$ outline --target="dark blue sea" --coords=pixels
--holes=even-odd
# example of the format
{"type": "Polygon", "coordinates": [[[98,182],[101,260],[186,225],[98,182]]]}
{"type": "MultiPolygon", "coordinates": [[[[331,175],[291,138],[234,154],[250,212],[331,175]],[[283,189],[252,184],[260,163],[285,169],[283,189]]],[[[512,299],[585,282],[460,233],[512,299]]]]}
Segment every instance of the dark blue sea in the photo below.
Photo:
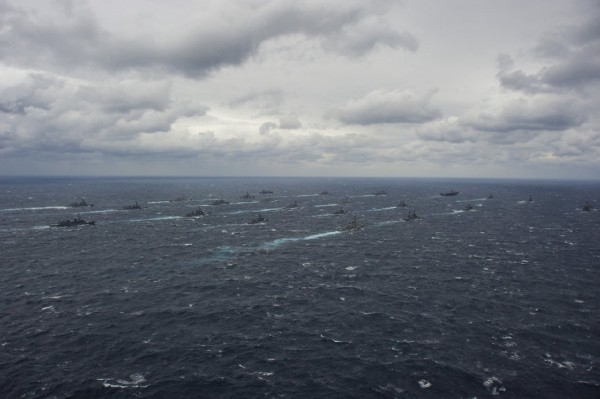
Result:
{"type": "Polygon", "coordinates": [[[600,398],[600,182],[310,178],[0,178],[0,398],[600,398]],[[77,216],[96,225],[53,227],[48,226],[77,216]],[[94,207],[70,208],[69,204],[82,198],[94,207]],[[187,218],[186,214],[199,207],[209,215],[187,218]],[[343,230],[355,217],[360,229],[343,230]],[[247,223],[261,214],[269,223],[247,223]],[[455,197],[439,195],[452,189],[460,192],[455,197]],[[137,201],[143,209],[123,210],[137,201]],[[420,218],[403,220],[413,210],[420,218]],[[210,205],[221,197],[230,204],[210,205]],[[596,209],[582,210],[587,201],[596,209]],[[348,213],[335,215],[341,206],[348,213]]]}

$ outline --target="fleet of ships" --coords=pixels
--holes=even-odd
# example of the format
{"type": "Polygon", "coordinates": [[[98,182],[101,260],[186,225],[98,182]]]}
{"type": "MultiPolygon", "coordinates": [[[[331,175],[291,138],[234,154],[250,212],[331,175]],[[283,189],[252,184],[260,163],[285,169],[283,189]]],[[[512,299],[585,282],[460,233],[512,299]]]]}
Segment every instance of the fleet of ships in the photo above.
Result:
{"type": "MultiPolygon", "coordinates": [[[[62,220],[50,225],[52,227],[69,227],[89,225],[94,225],[96,221],[88,221],[81,218],[80,214],[77,214],[75,218],[62,220]]],[[[353,231],[362,229],[363,225],[358,222],[355,215],[352,220],[339,230],[346,231],[353,231]]],[[[348,196],[339,202],[340,208],[332,213],[335,215],[343,215],[349,212],[343,207],[350,205],[352,202],[348,196]]],[[[200,207],[184,215],[187,217],[201,217],[210,215],[200,207]]],[[[93,207],[95,204],[88,204],[83,198],[78,201],[69,204],[70,207],[75,208],[93,207]]],[[[266,224],[269,220],[258,213],[258,216],[248,221],[247,224],[266,224]]],[[[420,218],[414,210],[410,210],[402,219],[407,222],[420,218]]],[[[144,208],[137,201],[133,204],[122,206],[122,210],[140,210],[144,208]]],[[[210,205],[217,206],[227,205],[231,202],[224,200],[222,197],[211,202],[210,205]]],[[[461,192],[451,190],[446,192],[441,192],[439,196],[448,197],[456,196],[461,192]]],[[[281,209],[293,209],[299,207],[298,201],[294,201],[281,209]]],[[[588,212],[594,209],[590,203],[586,202],[582,207],[582,211],[588,212]]],[[[178,197],[168,202],[175,202],[190,201],[191,199],[184,197],[178,197]]],[[[256,199],[248,191],[239,198],[243,199],[256,199]]],[[[402,199],[396,206],[396,208],[407,208],[408,204],[402,199]]],[[[373,196],[387,196],[387,192],[382,190],[373,193],[373,196]]],[[[263,195],[275,193],[273,190],[263,190],[258,193],[263,195]]],[[[469,211],[474,209],[473,205],[469,203],[462,210],[469,211]]],[[[329,195],[329,191],[323,191],[318,195],[329,195]]],[[[526,202],[530,203],[534,200],[530,195],[526,202]]],[[[489,193],[488,199],[494,199],[493,193],[489,193]]]]}

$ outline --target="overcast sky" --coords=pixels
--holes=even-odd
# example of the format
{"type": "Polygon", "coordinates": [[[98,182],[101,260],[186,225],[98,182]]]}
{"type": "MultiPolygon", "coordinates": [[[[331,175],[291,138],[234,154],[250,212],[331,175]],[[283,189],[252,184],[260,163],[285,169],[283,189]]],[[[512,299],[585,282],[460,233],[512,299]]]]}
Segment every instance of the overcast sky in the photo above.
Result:
{"type": "Polygon", "coordinates": [[[272,0],[55,0],[0,0],[0,175],[90,174],[95,175],[258,175],[506,177],[596,178],[600,177],[600,0],[272,0]]]}

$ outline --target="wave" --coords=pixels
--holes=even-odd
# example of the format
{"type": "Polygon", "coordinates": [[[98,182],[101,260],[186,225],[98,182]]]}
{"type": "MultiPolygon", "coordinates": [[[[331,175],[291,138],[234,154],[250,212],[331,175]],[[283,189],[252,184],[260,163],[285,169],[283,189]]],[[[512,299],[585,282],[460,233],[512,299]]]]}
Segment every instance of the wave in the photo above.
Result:
{"type": "Polygon", "coordinates": [[[119,379],[107,378],[100,378],[96,380],[102,381],[104,387],[111,388],[146,388],[150,385],[144,385],[141,383],[147,382],[144,376],[140,373],[134,373],[129,376],[130,380],[119,379]]]}
{"type": "Polygon", "coordinates": [[[135,219],[128,219],[120,221],[114,221],[111,223],[126,222],[140,222],[153,221],[168,220],[172,220],[183,219],[183,217],[181,216],[164,216],[162,217],[145,218],[135,219]]]}
{"type": "Polygon", "coordinates": [[[275,249],[286,243],[291,242],[312,240],[319,239],[325,237],[336,235],[342,233],[339,231],[330,231],[328,232],[314,234],[302,237],[287,237],[276,239],[272,241],[265,243],[260,246],[261,249],[268,250],[275,249]]]}
{"type": "Polygon", "coordinates": [[[61,210],[70,209],[70,207],[64,206],[47,206],[45,207],[34,207],[14,208],[0,209],[0,212],[14,212],[32,210],[39,210],[56,209],[61,210]]]}
{"type": "Polygon", "coordinates": [[[220,246],[212,253],[207,256],[193,261],[193,265],[205,265],[210,263],[222,261],[230,258],[236,255],[240,251],[236,248],[231,246],[220,246]]]}
{"type": "Polygon", "coordinates": [[[125,211],[121,209],[107,209],[107,210],[89,211],[82,212],[78,212],[76,213],[83,214],[99,214],[116,212],[125,211]]]}
{"type": "Polygon", "coordinates": [[[454,215],[466,212],[465,210],[454,210],[453,208],[452,212],[438,213],[434,213],[430,214],[433,216],[440,215],[454,215]]]}
{"type": "Polygon", "coordinates": [[[38,230],[43,230],[48,229],[51,227],[48,225],[36,225],[36,226],[21,228],[0,229],[0,232],[17,232],[21,231],[38,230]]]}
{"type": "Polygon", "coordinates": [[[368,212],[374,212],[390,210],[397,209],[396,205],[391,207],[379,208],[373,208],[366,211],[368,212]]]}
{"type": "MultiPolygon", "coordinates": [[[[258,245],[254,250],[272,250],[278,248],[283,245],[290,242],[316,240],[320,238],[336,235],[341,233],[341,231],[326,231],[328,232],[313,234],[302,237],[289,237],[279,238],[275,240],[258,245]]],[[[211,263],[224,261],[237,255],[243,250],[233,246],[224,245],[217,248],[210,254],[202,258],[196,259],[190,263],[197,265],[205,265],[211,263]]],[[[249,248],[243,248],[244,253],[253,250],[249,248]]]]}
{"type": "Polygon", "coordinates": [[[340,205],[337,203],[331,203],[329,204],[315,205],[314,207],[318,208],[321,207],[336,207],[340,205]]]}
{"type": "Polygon", "coordinates": [[[274,211],[283,210],[284,208],[279,207],[277,208],[266,208],[255,210],[254,209],[250,210],[240,210],[229,212],[228,213],[228,214],[233,215],[238,214],[251,213],[266,212],[270,212],[274,211]]]}
{"type": "Polygon", "coordinates": [[[268,212],[282,210],[285,208],[279,207],[277,208],[266,208],[257,210],[256,212],[268,212]]]}
{"type": "Polygon", "coordinates": [[[398,223],[405,222],[404,220],[387,220],[389,221],[385,221],[377,223],[375,226],[380,227],[384,226],[398,223]]]}
{"type": "Polygon", "coordinates": [[[333,338],[325,336],[326,335],[320,334],[320,337],[324,340],[334,343],[341,344],[349,344],[353,343],[353,341],[343,340],[337,340],[333,338]]]}

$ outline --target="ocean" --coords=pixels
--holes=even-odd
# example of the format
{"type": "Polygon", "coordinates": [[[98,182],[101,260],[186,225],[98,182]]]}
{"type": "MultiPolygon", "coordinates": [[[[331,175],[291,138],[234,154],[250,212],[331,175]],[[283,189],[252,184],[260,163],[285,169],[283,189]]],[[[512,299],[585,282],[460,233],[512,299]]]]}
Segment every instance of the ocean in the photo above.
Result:
{"type": "Polygon", "coordinates": [[[359,178],[7,178],[0,178],[0,398],[596,398],[600,396],[600,183],[559,181],[359,178]],[[95,225],[49,227],[77,215],[95,225]],[[94,207],[71,208],[69,204],[83,199],[94,207]],[[199,207],[208,214],[197,218],[185,215],[199,207]],[[122,209],[138,201],[142,209],[122,209]],[[451,189],[460,192],[455,196],[440,196],[451,189]],[[248,223],[260,215],[269,222],[248,223]],[[581,209],[587,201],[595,208],[589,211],[581,209]],[[359,228],[345,230],[355,219],[359,228]],[[230,204],[211,205],[220,198],[230,204]],[[414,211],[419,218],[405,220],[414,211]]]}

